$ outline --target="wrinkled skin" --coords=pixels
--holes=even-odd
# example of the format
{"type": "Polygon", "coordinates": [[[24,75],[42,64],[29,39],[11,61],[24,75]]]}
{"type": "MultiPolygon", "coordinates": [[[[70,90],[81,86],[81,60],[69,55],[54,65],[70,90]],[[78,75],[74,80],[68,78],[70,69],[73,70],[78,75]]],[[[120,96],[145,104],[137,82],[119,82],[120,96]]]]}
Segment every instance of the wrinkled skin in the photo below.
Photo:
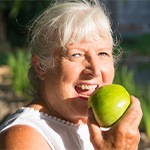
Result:
{"type": "Polygon", "coordinates": [[[89,127],[90,135],[91,142],[93,143],[95,150],[137,150],[138,148],[138,144],[140,139],[140,135],[138,127],[140,123],[142,116],[142,111],[138,99],[133,96],[131,96],[131,105],[130,107],[125,114],[120,120],[118,120],[120,121],[110,128],[110,130],[106,131],[101,131],[101,130],[96,123],[96,122],[90,108],[89,112],[88,127],[89,127]]]}
{"type": "MultiPolygon", "coordinates": [[[[93,35],[93,40],[89,41],[83,40],[78,43],[67,43],[65,52],[62,53],[62,50],[58,51],[55,56],[54,54],[55,67],[47,71],[41,84],[41,93],[40,98],[44,111],[49,114],[56,117],[64,119],[77,124],[87,124],[88,106],[88,98],[95,90],[97,88],[107,84],[111,84],[114,78],[114,64],[112,52],[112,48],[110,36],[105,37],[101,37],[97,35],[93,35]],[[48,111],[44,109],[47,107],[48,111]]],[[[38,70],[38,60],[33,57],[34,61],[33,60],[35,70],[37,71],[37,75],[40,77],[38,70]]]]}

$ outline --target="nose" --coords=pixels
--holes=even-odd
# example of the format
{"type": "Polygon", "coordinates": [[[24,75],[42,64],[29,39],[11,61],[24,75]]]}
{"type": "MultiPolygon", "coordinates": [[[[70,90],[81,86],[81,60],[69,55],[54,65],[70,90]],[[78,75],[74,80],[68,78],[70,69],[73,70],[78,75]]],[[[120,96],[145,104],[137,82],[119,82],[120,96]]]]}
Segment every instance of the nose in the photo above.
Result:
{"type": "Polygon", "coordinates": [[[96,57],[92,56],[94,57],[89,57],[86,59],[85,60],[85,67],[83,71],[84,74],[92,77],[97,77],[101,75],[101,73],[100,60],[95,56],[96,57]]]}

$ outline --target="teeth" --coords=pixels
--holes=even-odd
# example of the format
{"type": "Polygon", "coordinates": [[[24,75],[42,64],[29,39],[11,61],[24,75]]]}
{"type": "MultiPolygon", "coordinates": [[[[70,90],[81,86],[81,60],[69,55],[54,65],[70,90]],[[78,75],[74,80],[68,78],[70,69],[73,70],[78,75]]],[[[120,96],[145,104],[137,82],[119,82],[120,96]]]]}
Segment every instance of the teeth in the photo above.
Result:
{"type": "Polygon", "coordinates": [[[77,85],[77,87],[82,89],[83,90],[87,90],[94,89],[98,86],[96,85],[89,85],[79,84],[81,85],[77,85]]]}

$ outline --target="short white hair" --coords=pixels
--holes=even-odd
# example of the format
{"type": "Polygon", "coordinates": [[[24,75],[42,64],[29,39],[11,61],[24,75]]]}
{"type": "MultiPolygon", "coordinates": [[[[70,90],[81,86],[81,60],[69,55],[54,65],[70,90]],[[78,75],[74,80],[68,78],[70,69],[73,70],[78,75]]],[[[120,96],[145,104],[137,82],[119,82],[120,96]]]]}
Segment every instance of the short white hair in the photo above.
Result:
{"type": "Polygon", "coordinates": [[[85,1],[69,2],[66,1],[52,6],[53,7],[49,7],[36,19],[31,27],[31,36],[32,36],[30,44],[31,52],[34,54],[47,56],[47,54],[54,50],[58,47],[64,47],[68,41],[80,42],[83,38],[87,39],[92,39],[93,35],[93,33],[97,33],[100,36],[104,36],[110,34],[111,34],[111,28],[110,24],[109,15],[105,10],[104,6],[97,2],[94,4],[85,1]]]}

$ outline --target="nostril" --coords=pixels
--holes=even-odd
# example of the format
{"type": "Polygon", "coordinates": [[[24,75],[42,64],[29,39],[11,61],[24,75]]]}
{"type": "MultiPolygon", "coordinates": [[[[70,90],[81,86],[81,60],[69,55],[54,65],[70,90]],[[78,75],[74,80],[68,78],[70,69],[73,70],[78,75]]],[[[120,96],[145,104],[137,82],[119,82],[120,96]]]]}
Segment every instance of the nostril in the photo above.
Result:
{"type": "Polygon", "coordinates": [[[88,67],[83,70],[84,74],[92,74],[92,69],[91,71],[90,67],[88,67]]]}
{"type": "Polygon", "coordinates": [[[85,68],[83,71],[84,75],[85,75],[92,78],[100,76],[99,75],[98,71],[99,72],[100,71],[93,69],[95,68],[89,67],[85,68]]]}

